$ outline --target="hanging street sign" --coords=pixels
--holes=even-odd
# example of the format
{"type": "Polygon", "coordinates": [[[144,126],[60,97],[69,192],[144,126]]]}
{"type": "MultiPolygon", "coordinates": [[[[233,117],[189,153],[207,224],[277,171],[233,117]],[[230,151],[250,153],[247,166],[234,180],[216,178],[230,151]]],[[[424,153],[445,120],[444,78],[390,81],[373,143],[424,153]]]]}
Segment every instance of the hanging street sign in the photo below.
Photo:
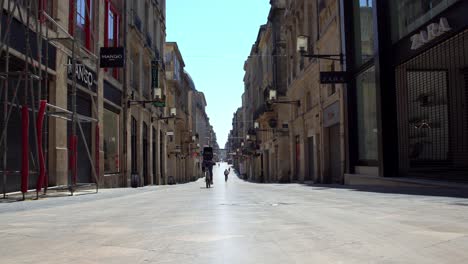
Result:
{"type": "Polygon", "coordinates": [[[122,47],[101,47],[100,50],[100,68],[123,68],[124,66],[124,48],[122,47]]]}
{"type": "Polygon", "coordinates": [[[166,105],[166,103],[162,101],[155,101],[157,102],[153,102],[153,106],[158,107],[165,107],[166,105]]]}
{"type": "Polygon", "coordinates": [[[330,72],[320,72],[320,83],[323,84],[330,84],[341,83],[345,83],[348,81],[347,72],[339,71],[334,71],[330,72]]]}

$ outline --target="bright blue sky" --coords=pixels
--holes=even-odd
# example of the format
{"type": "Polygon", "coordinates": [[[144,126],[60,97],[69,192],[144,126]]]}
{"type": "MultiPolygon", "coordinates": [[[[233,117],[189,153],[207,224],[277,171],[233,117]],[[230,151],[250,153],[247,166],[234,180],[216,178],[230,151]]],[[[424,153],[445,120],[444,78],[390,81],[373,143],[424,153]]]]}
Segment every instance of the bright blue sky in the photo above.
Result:
{"type": "Polygon", "coordinates": [[[186,70],[194,80],[197,90],[204,92],[207,102],[207,112],[211,123],[214,127],[220,147],[223,148],[232,125],[232,117],[237,108],[241,106],[241,97],[244,87],[243,80],[244,74],[243,65],[257,36],[260,25],[266,23],[270,6],[268,0],[167,0],[166,20],[167,26],[167,41],[173,41],[177,42],[186,66],[186,70]]]}

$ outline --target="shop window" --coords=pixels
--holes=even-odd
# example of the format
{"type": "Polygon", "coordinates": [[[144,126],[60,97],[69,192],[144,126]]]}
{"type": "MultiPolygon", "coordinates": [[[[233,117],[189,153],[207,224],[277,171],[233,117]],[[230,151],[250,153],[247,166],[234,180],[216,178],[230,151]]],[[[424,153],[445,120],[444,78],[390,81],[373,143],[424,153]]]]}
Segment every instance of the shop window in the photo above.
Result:
{"type": "Polygon", "coordinates": [[[374,35],[373,30],[374,26],[373,15],[373,9],[372,0],[354,0],[354,26],[355,42],[356,66],[360,66],[373,58],[374,35]]]}
{"type": "Polygon", "coordinates": [[[390,2],[390,7],[392,27],[392,40],[395,42],[399,40],[420,27],[433,18],[455,3],[461,0],[421,0],[417,1],[411,0],[395,0],[390,2]]]}
{"type": "Polygon", "coordinates": [[[93,10],[93,0],[70,0],[69,29],[70,34],[79,40],[84,45],[86,49],[92,51],[92,43],[94,43],[92,34],[93,28],[92,24],[93,10]],[[75,23],[71,22],[75,20],[75,23]]]}
{"type": "Polygon", "coordinates": [[[104,173],[108,174],[112,173],[116,173],[120,172],[120,168],[119,161],[120,163],[119,148],[119,134],[120,130],[119,121],[119,114],[113,111],[104,108],[103,116],[104,130],[104,173]]]}
{"type": "Polygon", "coordinates": [[[375,67],[373,66],[358,76],[356,80],[357,96],[357,115],[358,137],[358,152],[360,161],[373,161],[378,160],[378,152],[377,117],[376,96],[375,67]]]}

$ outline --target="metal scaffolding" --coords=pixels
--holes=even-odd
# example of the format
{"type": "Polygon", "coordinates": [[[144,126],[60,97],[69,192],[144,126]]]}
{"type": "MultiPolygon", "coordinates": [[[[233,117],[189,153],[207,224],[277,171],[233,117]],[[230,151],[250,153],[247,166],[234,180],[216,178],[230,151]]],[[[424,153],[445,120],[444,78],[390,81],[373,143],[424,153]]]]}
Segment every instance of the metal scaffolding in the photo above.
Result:
{"type": "MultiPolygon", "coordinates": [[[[76,29],[70,33],[48,14],[43,1],[0,0],[0,5],[3,9],[0,13],[0,64],[0,100],[3,104],[1,116],[2,122],[0,137],[0,145],[1,169],[3,199],[7,199],[7,178],[12,176],[21,175],[21,193],[24,200],[29,188],[28,180],[31,174],[38,175],[36,186],[36,200],[41,190],[46,196],[49,183],[47,168],[47,157],[42,144],[47,141],[44,135],[48,135],[48,118],[59,118],[71,123],[71,130],[69,152],[69,169],[68,182],[66,186],[55,186],[59,190],[64,189],[69,191],[71,195],[80,187],[94,185],[97,193],[99,185],[98,172],[91,154],[89,146],[81,124],[87,122],[96,124],[96,136],[99,132],[98,119],[78,114],[77,109],[77,68],[85,59],[90,60],[96,65],[96,74],[98,74],[98,57],[94,54],[83,48],[81,43],[76,37],[76,29]],[[63,67],[71,67],[71,109],[66,109],[49,103],[47,99],[49,95],[49,80],[51,80],[51,70],[49,66],[54,65],[57,61],[49,61],[49,49],[50,45],[71,57],[71,65],[67,64],[63,67]],[[12,113],[21,116],[21,167],[20,171],[9,169],[8,158],[8,131],[12,113]],[[77,149],[78,131],[86,150],[88,158],[91,165],[94,183],[77,183],[77,149]],[[24,51],[16,50],[12,42],[13,37],[20,33],[12,31],[12,25],[15,20],[24,28],[24,51]],[[29,142],[30,115],[32,116],[33,142],[29,142]],[[17,61],[24,62],[24,65],[18,65],[17,61]],[[16,63],[13,68],[12,62],[16,63]],[[30,144],[33,148],[29,149],[30,144]]],[[[95,95],[91,95],[93,113],[98,117],[95,95]]],[[[76,24],[77,10],[73,7],[73,19],[70,23],[76,24]]],[[[91,14],[90,6],[86,6],[86,13],[91,14]]],[[[96,144],[100,143],[97,135],[96,144]]]]}

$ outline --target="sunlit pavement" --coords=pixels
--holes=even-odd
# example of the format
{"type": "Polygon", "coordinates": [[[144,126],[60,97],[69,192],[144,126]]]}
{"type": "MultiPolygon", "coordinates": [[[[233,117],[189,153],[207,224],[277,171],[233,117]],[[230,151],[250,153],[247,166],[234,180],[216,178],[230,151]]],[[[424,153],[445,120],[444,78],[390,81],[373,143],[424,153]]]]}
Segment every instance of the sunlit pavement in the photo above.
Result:
{"type": "Polygon", "coordinates": [[[468,198],[449,197],[444,191],[438,191],[433,195],[402,194],[412,190],[397,190],[399,194],[373,190],[326,186],[314,187],[296,184],[255,184],[242,181],[232,174],[225,184],[223,171],[226,165],[215,167],[214,189],[205,189],[203,180],[183,185],[149,187],[134,189],[103,190],[96,194],[0,204],[0,263],[216,263],[468,263],[468,198]]]}

